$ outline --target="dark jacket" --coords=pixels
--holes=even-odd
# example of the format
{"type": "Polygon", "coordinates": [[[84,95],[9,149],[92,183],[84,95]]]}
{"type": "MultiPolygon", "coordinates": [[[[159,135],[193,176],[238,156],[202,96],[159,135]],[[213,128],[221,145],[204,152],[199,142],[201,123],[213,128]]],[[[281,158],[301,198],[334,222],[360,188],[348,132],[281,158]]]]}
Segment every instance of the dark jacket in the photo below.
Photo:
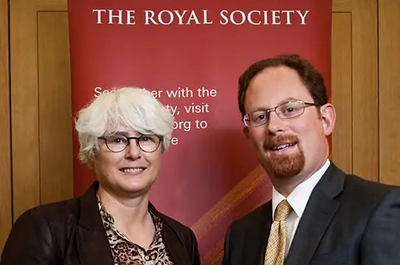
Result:
{"type": "MultiPolygon", "coordinates": [[[[114,265],[112,254],[98,208],[96,193],[99,184],[95,182],[82,197],[41,206],[28,210],[18,218],[11,231],[2,254],[0,265],[99,265],[114,265]]],[[[164,243],[173,262],[177,265],[199,265],[200,261],[196,239],[194,234],[189,228],[170,218],[158,212],[150,203],[148,208],[163,221],[163,227],[162,234],[164,243]]]]}
{"type": "MultiPolygon", "coordinates": [[[[354,265],[395,265],[400,263],[400,188],[381,184],[364,180],[358,177],[346,174],[332,163],[313,190],[298,226],[285,261],[285,265],[337,265],[341,264],[354,265]]],[[[272,204],[270,200],[246,216],[236,221],[230,226],[225,239],[224,265],[263,265],[266,248],[272,220],[272,204]]]]}

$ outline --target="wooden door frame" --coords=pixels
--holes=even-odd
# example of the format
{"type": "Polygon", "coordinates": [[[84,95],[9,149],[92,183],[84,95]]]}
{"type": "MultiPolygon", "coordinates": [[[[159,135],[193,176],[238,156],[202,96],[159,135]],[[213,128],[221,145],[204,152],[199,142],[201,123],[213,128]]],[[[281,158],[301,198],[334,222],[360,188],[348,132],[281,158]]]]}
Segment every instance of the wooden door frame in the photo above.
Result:
{"type": "Polygon", "coordinates": [[[333,159],[339,166],[344,165],[349,172],[370,180],[379,181],[379,137],[378,133],[379,127],[378,80],[378,35],[377,30],[378,26],[378,0],[334,0],[334,12],[347,13],[351,16],[351,33],[350,39],[343,40],[351,43],[351,51],[346,52],[351,54],[351,58],[345,57],[336,62],[344,66],[331,69],[337,72],[333,76],[332,84],[337,86],[332,87],[332,102],[337,107],[340,127],[333,134],[332,140],[333,148],[332,153],[333,159]],[[342,83],[339,77],[348,75],[347,68],[351,63],[351,86],[342,83]]]}
{"type": "Polygon", "coordinates": [[[379,109],[379,142],[380,148],[379,152],[380,166],[380,181],[392,185],[400,185],[400,171],[399,167],[400,157],[399,151],[400,147],[400,142],[399,138],[400,132],[400,124],[397,122],[398,118],[398,109],[400,102],[400,77],[398,71],[398,64],[400,60],[400,55],[398,51],[400,50],[399,20],[400,14],[400,2],[389,0],[379,0],[379,13],[378,17],[379,21],[379,80],[379,109]]]}
{"type": "Polygon", "coordinates": [[[38,66],[38,35],[37,20],[38,12],[45,11],[67,11],[67,0],[14,0],[10,2],[10,22],[11,70],[11,112],[12,122],[11,126],[12,136],[12,165],[13,177],[12,181],[13,193],[13,216],[14,220],[25,210],[40,204],[40,168],[39,153],[40,149],[39,142],[39,101],[38,97],[39,93],[38,66]]]}
{"type": "Polygon", "coordinates": [[[10,101],[9,66],[9,23],[8,0],[0,0],[0,129],[1,133],[0,142],[0,225],[0,252],[1,252],[12,223],[12,212],[11,189],[11,162],[10,158],[11,148],[10,144],[11,140],[10,127],[10,101]]]}

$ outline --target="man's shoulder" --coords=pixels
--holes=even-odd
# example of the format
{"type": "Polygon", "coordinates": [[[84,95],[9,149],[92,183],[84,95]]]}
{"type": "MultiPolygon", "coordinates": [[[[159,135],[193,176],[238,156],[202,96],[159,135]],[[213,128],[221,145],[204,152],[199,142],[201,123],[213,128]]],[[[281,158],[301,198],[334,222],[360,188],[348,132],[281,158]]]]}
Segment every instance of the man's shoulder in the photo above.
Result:
{"type": "Polygon", "coordinates": [[[389,185],[368,180],[355,175],[346,175],[344,182],[343,188],[342,192],[338,194],[337,200],[341,202],[344,205],[348,205],[352,209],[356,208],[359,210],[364,209],[364,211],[368,211],[376,209],[385,202],[393,203],[400,203],[400,187],[396,186],[389,185]]]}
{"type": "Polygon", "coordinates": [[[271,209],[272,205],[271,201],[267,201],[269,202],[263,204],[235,221],[231,224],[231,230],[240,229],[244,229],[257,227],[257,225],[261,222],[266,222],[271,214],[271,209]]]}
{"type": "Polygon", "coordinates": [[[385,196],[393,191],[399,190],[400,187],[391,185],[384,184],[362,178],[356,175],[347,174],[346,177],[345,181],[344,190],[346,192],[351,192],[360,195],[367,195],[376,196],[378,197],[385,196]]]}
{"type": "Polygon", "coordinates": [[[330,191],[331,196],[335,197],[338,195],[345,198],[349,197],[353,198],[356,197],[361,199],[370,200],[378,200],[393,192],[396,192],[400,187],[396,186],[389,185],[366,179],[356,175],[346,173],[338,167],[332,163],[320,181],[322,185],[321,186],[317,185],[315,189],[320,190],[330,191]]]}

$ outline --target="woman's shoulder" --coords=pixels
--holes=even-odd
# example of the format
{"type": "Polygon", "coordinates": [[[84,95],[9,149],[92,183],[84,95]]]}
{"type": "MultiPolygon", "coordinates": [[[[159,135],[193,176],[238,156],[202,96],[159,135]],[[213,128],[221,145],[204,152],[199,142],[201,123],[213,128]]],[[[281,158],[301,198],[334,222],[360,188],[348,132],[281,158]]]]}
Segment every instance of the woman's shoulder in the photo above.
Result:
{"type": "Polygon", "coordinates": [[[33,263],[50,264],[58,264],[63,254],[68,241],[71,237],[78,221],[79,205],[79,199],[71,199],[62,201],[46,204],[29,209],[19,216],[13,225],[3,251],[2,256],[2,262],[4,258],[4,264],[34,264],[28,262],[36,261],[33,263]],[[28,249],[28,253],[24,252],[28,249]],[[55,261],[52,263],[49,261],[55,261]]]}
{"type": "Polygon", "coordinates": [[[23,219],[28,220],[32,222],[45,222],[50,225],[53,225],[59,223],[63,223],[67,222],[70,223],[71,219],[76,219],[79,211],[79,203],[77,198],[74,198],[65,200],[46,204],[34,207],[25,211],[17,220],[23,219]]]}
{"type": "Polygon", "coordinates": [[[81,196],[63,200],[34,207],[26,211],[22,214],[20,218],[31,219],[31,221],[45,221],[49,224],[59,224],[61,225],[66,224],[71,225],[78,222],[81,217],[82,213],[97,211],[97,200],[95,195],[95,191],[96,187],[93,185],[81,196]]]}

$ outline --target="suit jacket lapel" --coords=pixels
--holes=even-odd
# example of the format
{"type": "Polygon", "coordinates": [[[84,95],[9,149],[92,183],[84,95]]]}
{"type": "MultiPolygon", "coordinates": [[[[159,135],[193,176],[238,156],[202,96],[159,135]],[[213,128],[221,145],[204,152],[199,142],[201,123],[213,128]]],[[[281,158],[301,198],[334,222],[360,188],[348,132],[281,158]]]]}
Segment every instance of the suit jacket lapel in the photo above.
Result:
{"type": "Polygon", "coordinates": [[[162,235],[164,244],[168,251],[168,253],[173,261],[177,265],[185,265],[191,263],[190,258],[187,251],[184,247],[185,242],[183,238],[179,238],[179,232],[175,231],[163,214],[159,213],[155,207],[149,202],[149,209],[157,216],[162,219],[163,223],[162,235]]]}
{"type": "Polygon", "coordinates": [[[260,217],[256,219],[258,222],[251,226],[245,233],[245,237],[243,241],[247,243],[244,247],[244,264],[264,265],[265,252],[272,222],[272,200],[262,206],[260,217]]]}
{"type": "Polygon", "coordinates": [[[305,264],[309,264],[321,240],[333,217],[341,204],[334,198],[342,192],[345,179],[345,174],[341,171],[332,163],[331,164],[313,191],[308,202],[305,210],[298,226],[285,263],[286,265],[305,264]]]}
{"type": "Polygon", "coordinates": [[[98,188],[98,184],[96,181],[92,186],[80,199],[80,216],[78,223],[76,234],[77,248],[79,255],[80,265],[90,265],[99,264],[110,265],[114,264],[111,250],[108,243],[108,239],[101,219],[97,204],[96,192],[98,188]]]}
{"type": "Polygon", "coordinates": [[[184,248],[182,244],[183,244],[178,237],[178,236],[167,223],[164,222],[163,232],[162,230],[164,244],[168,251],[168,253],[171,257],[171,258],[176,265],[180,265],[191,264],[190,259],[187,252],[184,248]]]}

